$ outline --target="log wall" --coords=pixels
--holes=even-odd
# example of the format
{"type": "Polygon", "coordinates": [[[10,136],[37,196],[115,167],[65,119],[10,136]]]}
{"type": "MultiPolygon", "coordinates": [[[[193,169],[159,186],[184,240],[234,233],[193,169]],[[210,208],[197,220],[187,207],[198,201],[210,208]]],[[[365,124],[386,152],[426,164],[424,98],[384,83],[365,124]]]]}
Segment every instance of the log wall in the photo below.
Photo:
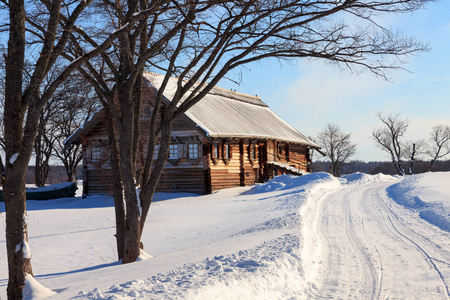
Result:
{"type": "Polygon", "coordinates": [[[205,164],[206,169],[205,174],[205,190],[208,192],[212,192],[217,190],[239,186],[246,186],[255,184],[257,182],[261,182],[262,177],[261,160],[262,154],[261,150],[263,144],[245,139],[235,139],[233,140],[224,140],[215,141],[214,144],[218,145],[222,148],[224,143],[230,145],[232,154],[230,159],[224,158],[224,155],[221,151],[218,158],[213,158],[212,155],[213,147],[209,143],[205,145],[205,160],[207,161],[205,164]],[[251,144],[256,146],[255,158],[251,159],[251,144]]]}
{"type": "Polygon", "coordinates": [[[259,156],[260,152],[261,144],[256,141],[245,140],[241,140],[241,172],[241,185],[247,186],[254,184],[260,180],[260,160],[259,156]],[[255,152],[255,156],[253,159],[251,156],[253,145],[255,152]]]}
{"type": "MultiPolygon", "coordinates": [[[[211,191],[214,191],[226,188],[236,187],[241,185],[241,174],[240,153],[239,140],[233,140],[224,142],[230,145],[231,157],[228,159],[223,157],[223,154],[221,150],[220,157],[216,160],[211,160],[209,173],[210,179],[210,187],[211,191]]],[[[221,142],[220,145],[224,145],[221,142]]]]}
{"type": "MultiPolygon", "coordinates": [[[[309,171],[309,150],[306,146],[275,141],[264,141],[252,139],[207,139],[203,137],[199,130],[188,118],[183,116],[176,120],[173,125],[172,138],[172,144],[177,145],[178,153],[178,158],[168,160],[156,191],[173,192],[188,192],[204,194],[226,188],[252,185],[258,182],[262,182],[290,171],[272,163],[280,163],[286,166],[293,167],[300,171],[309,171]],[[198,144],[198,158],[188,158],[188,144],[198,144]],[[217,158],[213,157],[213,144],[218,145],[220,150],[217,158]],[[230,145],[230,157],[225,157],[224,145],[230,145]],[[255,158],[252,157],[252,149],[253,145],[255,150],[255,158]]],[[[84,194],[88,195],[97,194],[111,194],[113,180],[109,158],[108,140],[106,129],[106,123],[104,119],[91,129],[86,136],[82,136],[83,150],[83,168],[84,194]]],[[[141,127],[141,143],[138,154],[137,168],[143,168],[147,149],[150,119],[156,94],[155,89],[145,89],[144,94],[145,101],[142,106],[141,127]]]]}
{"type": "Polygon", "coordinates": [[[303,172],[310,172],[309,161],[309,149],[305,146],[297,144],[288,143],[272,141],[267,141],[264,145],[264,149],[267,160],[264,160],[264,165],[263,176],[265,181],[271,179],[275,176],[285,174],[292,174],[297,175],[297,173],[269,163],[271,162],[280,163],[303,172]]]}
{"type": "MultiPolygon", "coordinates": [[[[168,160],[164,171],[156,191],[173,192],[189,192],[202,194],[206,193],[205,186],[205,178],[203,154],[203,138],[190,121],[185,117],[180,117],[173,124],[172,143],[177,145],[179,158],[175,160],[168,160]],[[198,144],[198,158],[188,158],[188,144],[198,144]]],[[[109,158],[108,139],[106,129],[106,121],[102,120],[95,126],[82,138],[83,148],[83,192],[86,195],[101,194],[112,194],[112,173],[109,158]]],[[[148,101],[144,102],[142,107],[141,128],[141,141],[138,152],[138,156],[137,167],[142,169],[144,165],[144,161],[147,150],[150,119],[152,108],[151,104],[156,96],[155,90],[147,89],[145,93],[148,101]]]]}

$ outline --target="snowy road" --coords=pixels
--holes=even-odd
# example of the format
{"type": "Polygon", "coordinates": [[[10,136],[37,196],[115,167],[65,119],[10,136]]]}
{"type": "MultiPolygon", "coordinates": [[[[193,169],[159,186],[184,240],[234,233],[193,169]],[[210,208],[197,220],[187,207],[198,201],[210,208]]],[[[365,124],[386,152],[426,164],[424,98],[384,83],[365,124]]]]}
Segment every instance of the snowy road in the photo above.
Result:
{"type": "Polygon", "coordinates": [[[385,190],[392,182],[349,185],[312,202],[305,209],[313,214],[305,219],[303,226],[305,247],[302,256],[307,272],[306,277],[309,287],[307,293],[310,298],[319,299],[329,298],[338,299],[450,299],[450,242],[448,234],[425,222],[417,215],[394,202],[386,196],[385,190]]]}
{"type": "MultiPolygon", "coordinates": [[[[33,250],[33,270],[38,281],[58,294],[48,299],[95,299],[99,300],[126,299],[178,299],[199,300],[222,299],[226,300],[345,299],[450,299],[450,231],[444,229],[450,228],[450,172],[438,172],[400,178],[381,174],[371,175],[356,173],[337,178],[325,173],[316,173],[299,177],[284,175],[253,187],[234,188],[203,196],[161,194],[159,201],[155,201],[143,240],[147,250],[154,258],[124,265],[116,262],[114,248],[114,212],[112,199],[104,196],[47,201],[27,201],[30,236],[29,242],[33,250]],[[419,217],[441,226],[442,230],[419,217]]],[[[0,215],[0,299],[6,299],[7,272],[4,234],[5,214],[0,215]]],[[[0,202],[0,212],[5,208],[0,202]]]]}

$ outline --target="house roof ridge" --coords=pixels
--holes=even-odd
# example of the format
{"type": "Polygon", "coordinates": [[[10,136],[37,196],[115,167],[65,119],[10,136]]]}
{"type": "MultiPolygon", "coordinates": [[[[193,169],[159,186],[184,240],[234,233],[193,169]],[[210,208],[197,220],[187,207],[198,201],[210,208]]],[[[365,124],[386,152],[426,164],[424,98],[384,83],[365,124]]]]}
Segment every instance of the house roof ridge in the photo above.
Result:
{"type": "MultiPolygon", "coordinates": [[[[204,99],[193,106],[183,114],[187,119],[200,129],[205,136],[218,138],[227,136],[256,138],[276,140],[301,144],[315,148],[321,148],[279,116],[266,104],[258,97],[241,93],[216,86],[206,95],[204,99]]],[[[66,145],[75,142],[84,132],[88,132],[101,118],[101,112],[95,114],[91,122],[86,122],[85,126],[80,128],[66,141],[66,145]]],[[[163,75],[151,72],[144,73],[146,87],[151,87],[157,89],[162,82],[163,75]]],[[[163,94],[165,101],[170,101],[177,88],[176,82],[176,78],[171,77],[163,94]]]]}
{"type": "MultiPolygon", "coordinates": [[[[261,97],[235,91],[218,86],[214,86],[209,93],[209,94],[221,96],[226,97],[230,99],[239,101],[250,104],[257,105],[265,107],[269,107],[261,98],[261,97]]],[[[144,73],[153,75],[154,76],[159,76],[163,77],[164,75],[155,72],[145,71],[144,73]]],[[[171,80],[179,78],[171,75],[171,80]]],[[[188,80],[184,79],[182,80],[186,82],[188,80]]],[[[196,82],[196,84],[200,84],[200,82],[196,82]]],[[[148,77],[147,80],[151,82],[148,77]]],[[[155,86],[155,88],[159,88],[155,86]]]]}
{"type": "Polygon", "coordinates": [[[216,86],[216,87],[212,88],[214,89],[226,91],[234,93],[238,95],[246,96],[247,97],[256,99],[261,100],[261,97],[248,94],[236,91],[235,91],[228,89],[216,86]]]}

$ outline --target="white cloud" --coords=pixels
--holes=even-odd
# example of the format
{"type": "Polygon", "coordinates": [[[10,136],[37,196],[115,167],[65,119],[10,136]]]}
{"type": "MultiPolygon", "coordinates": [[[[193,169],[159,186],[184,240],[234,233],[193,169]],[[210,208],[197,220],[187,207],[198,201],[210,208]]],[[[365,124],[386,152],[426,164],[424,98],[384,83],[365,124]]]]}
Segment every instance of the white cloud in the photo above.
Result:
{"type": "Polygon", "coordinates": [[[436,118],[435,110],[429,112],[416,106],[424,99],[419,96],[415,97],[414,85],[410,79],[414,79],[417,75],[404,72],[397,74],[397,82],[393,83],[384,81],[367,72],[357,75],[346,72],[339,72],[330,66],[320,66],[316,65],[301,69],[301,76],[290,81],[289,85],[275,88],[273,94],[283,100],[276,103],[276,112],[305,135],[314,136],[329,123],[334,123],[339,125],[343,131],[352,133],[353,140],[358,146],[358,152],[354,159],[368,160],[390,160],[387,156],[378,148],[371,137],[374,129],[380,127],[381,123],[376,116],[377,111],[385,114],[400,113],[402,118],[409,118],[411,123],[405,140],[416,140],[428,138],[431,128],[437,124],[449,122],[449,119],[441,118],[436,118]],[[424,111],[418,115],[417,111],[424,111]]]}

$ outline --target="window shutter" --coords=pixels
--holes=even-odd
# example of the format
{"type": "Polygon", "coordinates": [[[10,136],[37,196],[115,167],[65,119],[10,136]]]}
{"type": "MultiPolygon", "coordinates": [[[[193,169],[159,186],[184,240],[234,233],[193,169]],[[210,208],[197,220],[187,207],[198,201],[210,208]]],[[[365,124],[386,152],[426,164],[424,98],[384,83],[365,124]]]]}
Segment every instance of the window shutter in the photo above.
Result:
{"type": "Polygon", "coordinates": [[[220,146],[221,150],[221,153],[219,153],[220,157],[224,158],[223,159],[227,158],[225,157],[226,155],[226,144],[224,141],[221,148],[220,146]]]}

